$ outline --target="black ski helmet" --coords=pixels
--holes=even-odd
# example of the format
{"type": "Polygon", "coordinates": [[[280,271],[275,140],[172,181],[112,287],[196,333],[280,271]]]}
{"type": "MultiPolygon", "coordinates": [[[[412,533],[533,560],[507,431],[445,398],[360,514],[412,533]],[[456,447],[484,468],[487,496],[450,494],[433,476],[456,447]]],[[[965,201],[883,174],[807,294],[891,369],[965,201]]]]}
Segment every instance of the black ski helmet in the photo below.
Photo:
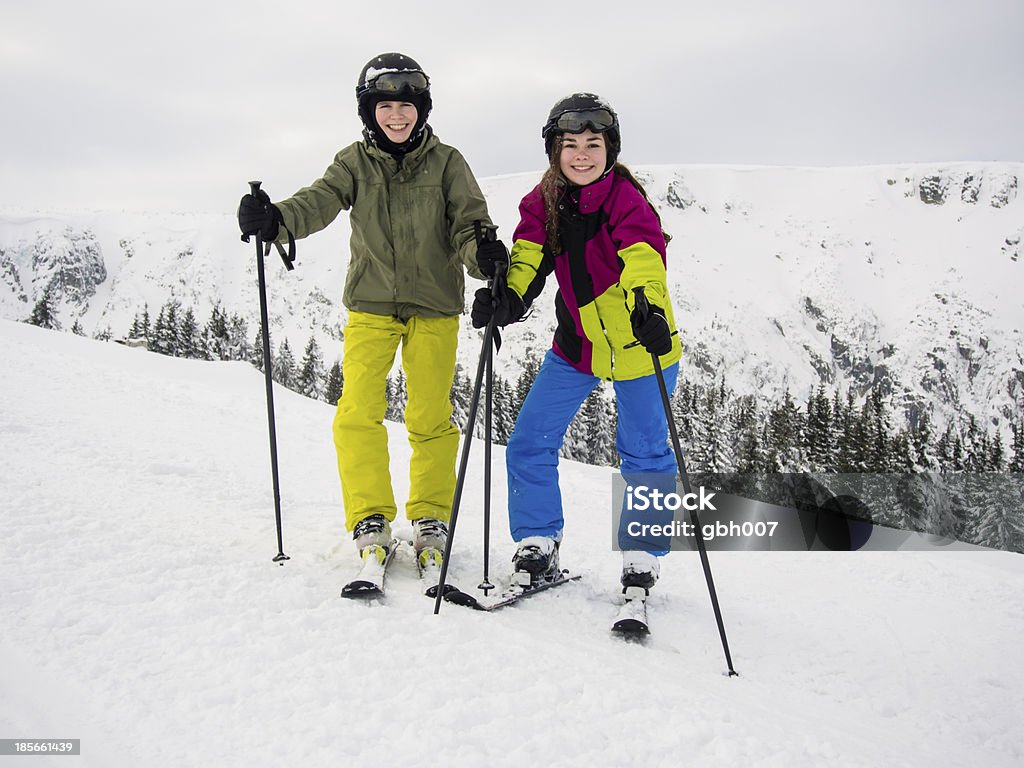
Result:
{"type": "Polygon", "coordinates": [[[416,105],[418,113],[417,121],[406,145],[415,145],[422,133],[432,107],[429,78],[417,62],[409,56],[395,52],[376,55],[361,70],[356,88],[358,111],[368,139],[375,144],[387,139],[381,136],[373,114],[378,102],[389,100],[407,101],[416,105]]]}
{"type": "Polygon", "coordinates": [[[558,100],[549,112],[548,118],[542,129],[546,154],[550,158],[556,137],[565,133],[579,133],[588,128],[596,133],[604,133],[606,137],[608,155],[606,171],[614,166],[621,147],[620,129],[617,115],[609,103],[593,93],[574,93],[558,100]]]}

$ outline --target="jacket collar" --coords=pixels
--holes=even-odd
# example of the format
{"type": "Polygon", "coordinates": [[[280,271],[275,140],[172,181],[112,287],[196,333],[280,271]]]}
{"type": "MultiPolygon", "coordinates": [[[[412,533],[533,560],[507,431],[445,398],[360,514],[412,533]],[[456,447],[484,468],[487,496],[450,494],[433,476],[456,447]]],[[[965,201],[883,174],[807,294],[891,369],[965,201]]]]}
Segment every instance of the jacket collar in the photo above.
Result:
{"type": "Polygon", "coordinates": [[[588,214],[600,209],[609,196],[615,179],[615,172],[610,172],[602,178],[582,188],[577,188],[575,196],[578,200],[578,207],[581,214],[588,214]]]}
{"type": "Polygon", "coordinates": [[[406,168],[416,165],[429,149],[437,145],[439,141],[428,124],[424,129],[424,135],[418,146],[410,152],[398,158],[368,141],[365,142],[367,152],[385,163],[387,167],[395,169],[406,168]]]}

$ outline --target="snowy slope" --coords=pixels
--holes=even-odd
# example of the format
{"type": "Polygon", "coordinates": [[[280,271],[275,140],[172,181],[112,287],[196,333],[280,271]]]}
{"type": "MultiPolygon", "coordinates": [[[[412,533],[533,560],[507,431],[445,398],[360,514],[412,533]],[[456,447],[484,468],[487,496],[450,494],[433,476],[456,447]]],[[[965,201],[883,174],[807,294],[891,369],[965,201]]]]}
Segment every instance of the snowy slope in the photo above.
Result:
{"type": "MultiPolygon", "coordinates": [[[[1024,558],[1008,553],[711,553],[714,571],[739,679],[728,679],[698,560],[685,552],[668,556],[651,608],[654,637],[649,647],[627,645],[608,635],[618,568],[605,512],[611,470],[565,463],[562,483],[569,508],[562,562],[584,573],[581,582],[491,616],[446,605],[439,617],[417,590],[412,562],[398,562],[386,606],[370,606],[336,598],[340,585],[356,568],[355,552],[344,534],[330,431],[331,407],[277,390],[287,564],[270,562],[276,552],[261,375],[245,364],[183,361],[4,321],[0,323],[0,457],[0,584],[0,738],[81,738],[82,757],[32,758],[32,766],[346,766],[351,765],[552,766],[1019,766],[1024,760],[1019,724],[1024,705],[1024,666],[1018,648],[1024,629],[1024,558]]],[[[480,580],[480,452],[475,453],[453,559],[452,577],[469,588],[480,580]]],[[[493,575],[504,577],[511,548],[504,519],[503,451],[497,447],[493,575]]],[[[408,492],[403,470],[410,454],[401,426],[390,425],[398,497],[408,492]]]]}

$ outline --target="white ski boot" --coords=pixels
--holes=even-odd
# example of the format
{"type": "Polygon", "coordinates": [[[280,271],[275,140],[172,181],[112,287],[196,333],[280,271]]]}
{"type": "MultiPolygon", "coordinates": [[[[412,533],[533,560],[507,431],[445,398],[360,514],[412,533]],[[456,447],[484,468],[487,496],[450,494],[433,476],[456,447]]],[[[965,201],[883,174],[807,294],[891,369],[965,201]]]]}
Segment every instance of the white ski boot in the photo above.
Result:
{"type": "Polygon", "coordinates": [[[392,545],[390,524],[383,514],[373,514],[357,523],[353,530],[353,537],[361,558],[364,562],[368,557],[373,556],[382,564],[389,553],[392,545]]]}
{"type": "Polygon", "coordinates": [[[642,551],[622,551],[623,567],[620,581],[624,588],[633,587],[639,587],[649,591],[656,583],[660,574],[660,565],[659,558],[649,553],[642,551]]]}
{"type": "Polygon", "coordinates": [[[554,580],[560,574],[558,553],[560,542],[554,538],[541,536],[531,536],[521,540],[513,557],[513,583],[526,587],[542,582],[554,580]]]}
{"type": "Polygon", "coordinates": [[[431,563],[438,568],[442,565],[444,551],[447,545],[448,531],[447,524],[434,518],[420,518],[413,521],[413,544],[421,570],[427,568],[431,563]]]}

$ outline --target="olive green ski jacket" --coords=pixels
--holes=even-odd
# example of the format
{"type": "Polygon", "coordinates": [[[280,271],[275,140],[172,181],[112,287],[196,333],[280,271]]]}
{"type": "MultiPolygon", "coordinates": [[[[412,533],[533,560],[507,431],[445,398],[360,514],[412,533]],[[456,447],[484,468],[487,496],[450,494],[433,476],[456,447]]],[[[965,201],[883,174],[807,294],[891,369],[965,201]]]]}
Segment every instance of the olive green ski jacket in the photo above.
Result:
{"type": "MultiPolygon", "coordinates": [[[[277,204],[287,228],[297,240],[326,228],[342,210],[350,210],[350,259],[343,297],[344,305],[352,310],[407,319],[412,316],[438,317],[458,315],[464,311],[464,264],[474,277],[483,278],[477,266],[474,221],[490,226],[486,203],[468,163],[457,149],[441,143],[429,128],[420,146],[399,159],[361,140],[339,151],[321,179],[277,204]]],[[[277,240],[286,242],[288,235],[282,228],[277,240]]]]}

